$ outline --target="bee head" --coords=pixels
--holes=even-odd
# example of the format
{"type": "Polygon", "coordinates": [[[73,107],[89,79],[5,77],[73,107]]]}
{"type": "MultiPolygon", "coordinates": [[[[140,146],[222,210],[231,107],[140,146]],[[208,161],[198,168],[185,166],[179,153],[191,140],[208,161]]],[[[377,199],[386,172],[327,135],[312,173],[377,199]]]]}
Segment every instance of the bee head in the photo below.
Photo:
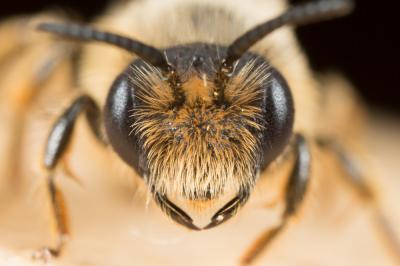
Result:
{"type": "Polygon", "coordinates": [[[248,52],[249,48],[270,32],[286,24],[303,24],[347,13],[352,7],[351,2],[342,0],[314,2],[293,8],[285,13],[250,30],[228,46],[215,44],[197,43],[167,48],[162,51],[138,41],[117,35],[74,25],[44,24],[38,26],[43,30],[49,31],[75,38],[109,43],[132,51],[138,56],[116,80],[110,89],[104,110],[104,122],[109,141],[116,153],[144,179],[155,199],[164,212],[177,222],[191,229],[207,229],[220,224],[232,217],[247,200],[261,172],[283,152],[291,137],[294,118],[293,102],[290,90],[284,78],[268,62],[263,56],[248,52]],[[193,213],[200,204],[202,213],[209,211],[208,219],[200,223],[193,213]]]}
{"type": "Polygon", "coordinates": [[[106,104],[105,115],[107,132],[112,145],[119,155],[143,177],[160,205],[165,209],[165,205],[172,205],[177,211],[176,201],[201,202],[207,201],[221,204],[222,197],[225,205],[234,200],[235,206],[229,208],[234,213],[247,199],[261,171],[280,154],[288,142],[291,135],[293,123],[293,104],[289,88],[283,78],[268,63],[263,57],[249,53],[245,54],[235,65],[231,73],[220,74],[221,56],[226,55],[227,48],[206,44],[192,44],[190,45],[166,49],[165,53],[173,70],[172,74],[166,74],[141,59],[135,60],[113,85],[106,104]],[[170,75],[175,75],[172,81],[170,75]]]}

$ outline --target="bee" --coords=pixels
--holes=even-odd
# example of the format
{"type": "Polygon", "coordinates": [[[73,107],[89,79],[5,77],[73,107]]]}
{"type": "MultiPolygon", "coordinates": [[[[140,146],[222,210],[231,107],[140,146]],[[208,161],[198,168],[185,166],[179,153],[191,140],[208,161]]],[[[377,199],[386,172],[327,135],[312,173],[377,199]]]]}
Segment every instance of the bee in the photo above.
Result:
{"type": "MultiPolygon", "coordinates": [[[[13,41],[0,48],[0,61],[16,51],[13,42],[28,48],[25,57],[29,56],[29,49],[36,49],[41,59],[36,68],[29,67],[25,72],[31,79],[20,81],[29,84],[6,99],[13,100],[13,108],[17,111],[14,132],[20,131],[24,106],[33,102],[36,88],[41,88],[57,71],[59,64],[66,61],[75,63],[73,72],[61,72],[59,85],[79,88],[77,95],[55,120],[43,145],[43,163],[47,176],[47,186],[58,234],[58,244],[45,251],[56,257],[61,255],[70,233],[64,196],[56,182],[58,169],[65,163],[66,151],[75,137],[75,125],[79,117],[84,115],[98,145],[105,147],[112,158],[128,166],[134,178],[140,180],[162,212],[178,225],[194,231],[202,231],[219,227],[239,214],[250,199],[261,194],[253,191],[261,191],[279,176],[275,189],[280,192],[284,205],[280,224],[259,235],[241,258],[240,264],[253,264],[284,230],[306,200],[314,175],[313,170],[320,154],[329,154],[337,165],[338,173],[362,200],[374,206],[375,198],[374,192],[352,154],[353,129],[349,127],[347,118],[324,106],[323,99],[332,100],[320,89],[321,85],[310,70],[296,43],[291,29],[282,27],[310,24],[346,15],[353,10],[354,4],[349,0],[321,0],[290,7],[282,1],[253,1],[245,4],[234,1],[146,1],[126,1],[110,11],[111,16],[105,16],[98,21],[96,26],[81,25],[51,16],[37,24],[38,33],[14,31],[13,41]],[[283,176],[278,169],[288,169],[283,176]],[[86,47],[75,43],[92,43],[86,47]],[[49,38],[48,33],[61,39],[49,38]]],[[[399,255],[397,243],[377,206],[376,220],[386,241],[395,255],[399,255]]]]}

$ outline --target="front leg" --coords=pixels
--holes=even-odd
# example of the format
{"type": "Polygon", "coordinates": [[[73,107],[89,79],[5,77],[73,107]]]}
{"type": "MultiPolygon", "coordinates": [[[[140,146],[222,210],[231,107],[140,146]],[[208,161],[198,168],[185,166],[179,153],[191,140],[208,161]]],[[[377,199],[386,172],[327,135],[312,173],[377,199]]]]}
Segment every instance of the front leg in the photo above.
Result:
{"type": "MultiPolygon", "coordinates": [[[[48,137],[44,157],[44,165],[48,173],[48,181],[47,185],[49,194],[58,237],[58,241],[56,247],[49,249],[45,249],[44,252],[54,256],[59,256],[69,235],[68,216],[64,196],[55,183],[55,177],[54,173],[62,158],[71,140],[72,135],[76,120],[81,113],[85,113],[91,128],[93,132],[98,139],[101,140],[100,133],[100,110],[92,99],[88,95],[83,95],[74,100],[73,102],[56,121],[48,137]]],[[[40,257],[46,254],[39,254],[40,257]]]]}
{"type": "Polygon", "coordinates": [[[295,148],[296,156],[296,160],[287,184],[285,198],[286,206],[282,217],[282,221],[279,226],[263,233],[254,243],[241,259],[241,265],[249,265],[257,259],[261,254],[282,231],[287,225],[289,220],[297,211],[302,202],[306,192],[309,181],[310,174],[311,154],[307,143],[303,136],[297,134],[295,148]]]}

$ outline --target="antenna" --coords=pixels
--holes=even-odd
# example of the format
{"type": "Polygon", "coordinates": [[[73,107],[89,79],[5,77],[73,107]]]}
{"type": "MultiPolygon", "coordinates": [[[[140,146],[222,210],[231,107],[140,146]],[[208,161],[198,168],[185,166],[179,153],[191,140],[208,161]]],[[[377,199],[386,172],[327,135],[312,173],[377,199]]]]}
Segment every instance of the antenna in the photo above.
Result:
{"type": "Polygon", "coordinates": [[[352,0],[321,0],[293,7],[284,13],[277,17],[254,27],[235,40],[228,48],[226,57],[223,62],[223,67],[226,70],[232,69],[232,65],[236,61],[256,43],[275,30],[286,25],[303,25],[331,19],[337,17],[349,14],[354,9],[354,4],[352,0]]]}
{"type": "Polygon", "coordinates": [[[170,72],[170,67],[162,52],[156,48],[133,39],[116,34],[94,29],[88,26],[83,26],[78,24],[68,23],[60,24],[62,23],[40,23],[37,28],[41,31],[52,33],[66,37],[84,41],[94,41],[103,43],[107,43],[126,50],[135,54],[145,61],[152,65],[161,69],[166,72],[170,72]]]}

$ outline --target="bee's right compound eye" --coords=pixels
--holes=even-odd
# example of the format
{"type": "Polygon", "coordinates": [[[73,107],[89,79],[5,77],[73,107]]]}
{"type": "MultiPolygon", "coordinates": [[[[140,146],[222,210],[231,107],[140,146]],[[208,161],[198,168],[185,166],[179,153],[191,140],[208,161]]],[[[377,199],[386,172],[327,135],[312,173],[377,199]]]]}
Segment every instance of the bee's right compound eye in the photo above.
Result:
{"type": "Polygon", "coordinates": [[[262,93],[261,109],[263,110],[264,128],[261,139],[263,155],[263,158],[261,162],[261,169],[265,169],[274,159],[281,154],[289,142],[292,135],[292,132],[294,120],[294,106],[293,101],[289,87],[287,83],[280,73],[276,69],[271,69],[270,77],[262,89],[262,93]]]}
{"type": "Polygon", "coordinates": [[[104,112],[104,121],[107,135],[112,146],[115,151],[126,163],[132,167],[142,176],[147,173],[147,163],[138,138],[132,132],[132,126],[134,122],[132,116],[132,111],[137,104],[138,99],[135,97],[134,88],[129,82],[126,74],[121,74],[115,81],[112,86],[108,95],[104,112]]]}

